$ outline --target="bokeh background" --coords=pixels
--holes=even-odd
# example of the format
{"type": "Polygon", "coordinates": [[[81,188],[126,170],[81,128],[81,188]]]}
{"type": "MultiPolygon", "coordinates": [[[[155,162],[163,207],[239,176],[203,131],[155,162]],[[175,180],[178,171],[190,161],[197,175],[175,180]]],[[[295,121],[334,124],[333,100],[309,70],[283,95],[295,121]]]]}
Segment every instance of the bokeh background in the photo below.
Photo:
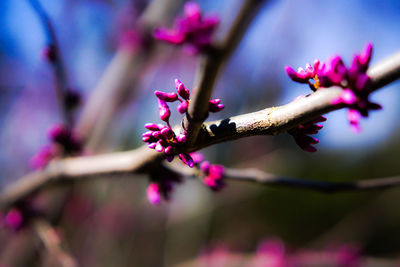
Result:
{"type": "MultiPolygon", "coordinates": [[[[227,253],[254,253],[262,240],[280,239],[284,242],[287,253],[307,249],[319,251],[346,244],[356,247],[364,256],[395,260],[400,257],[400,236],[399,189],[364,192],[341,193],[328,195],[295,189],[269,188],[242,182],[230,182],[221,193],[210,192],[200,181],[189,179],[176,189],[172,201],[155,207],[147,202],[145,192],[148,181],[146,175],[95,180],[73,185],[57,222],[57,228],[70,252],[84,266],[170,266],[189,262],[215,246],[227,253]]],[[[337,52],[349,64],[353,54],[360,51],[368,40],[374,44],[373,64],[400,50],[400,2],[369,0],[302,1],[274,0],[265,4],[221,75],[213,94],[217,98],[222,98],[226,108],[209,119],[217,119],[286,103],[299,95],[310,93],[307,87],[291,82],[284,72],[285,64],[297,68],[317,58],[324,60],[337,52]]],[[[328,119],[319,135],[318,153],[312,154],[300,150],[289,135],[253,137],[216,145],[201,151],[212,162],[232,167],[254,167],[280,175],[328,181],[347,181],[398,175],[400,171],[399,115],[400,83],[396,82],[374,93],[372,99],[383,106],[383,110],[371,113],[370,118],[362,120],[362,133],[351,133],[344,110],[327,115],[328,119]]],[[[27,1],[1,0],[0,6],[0,186],[10,183],[29,171],[29,159],[47,142],[46,129],[60,121],[54,90],[54,78],[49,64],[42,59],[41,52],[46,42],[43,28],[27,1]]],[[[41,1],[53,21],[67,71],[70,86],[82,93],[85,102],[115,55],[121,35],[132,28],[149,1],[143,0],[41,1]]],[[[159,122],[153,90],[174,90],[174,79],[178,78],[190,87],[194,80],[198,57],[185,54],[181,48],[158,43],[156,52],[140,73],[133,96],[116,114],[98,146],[91,153],[132,149],[141,145],[140,138],[145,122],[159,122]]],[[[221,24],[216,33],[216,39],[224,35],[242,1],[236,0],[222,1],[200,0],[204,12],[221,15],[221,24]]],[[[29,234],[29,230],[13,233],[0,230],[0,255],[6,256],[18,252],[20,242],[29,234]]],[[[35,245],[29,263],[40,265],[40,248],[35,245]]],[[[42,193],[44,197],[66,189],[54,188],[42,193]]],[[[181,13],[183,2],[175,12],[181,13]]]]}

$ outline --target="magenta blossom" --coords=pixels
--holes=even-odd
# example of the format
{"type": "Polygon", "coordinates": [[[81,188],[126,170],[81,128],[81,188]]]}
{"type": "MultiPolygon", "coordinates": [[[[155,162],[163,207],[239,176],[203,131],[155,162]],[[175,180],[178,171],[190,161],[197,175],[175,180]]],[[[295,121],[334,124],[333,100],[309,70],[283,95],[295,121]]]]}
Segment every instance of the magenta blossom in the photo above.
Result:
{"type": "Polygon", "coordinates": [[[0,222],[1,224],[10,229],[15,231],[20,229],[22,226],[24,222],[24,218],[22,213],[19,209],[15,208],[11,208],[5,215],[6,216],[1,215],[0,222]]]}
{"type": "Polygon", "coordinates": [[[287,73],[292,80],[301,83],[309,84],[310,88],[314,91],[321,88],[334,86],[338,86],[343,88],[342,94],[336,99],[332,100],[332,105],[343,105],[349,108],[348,116],[352,130],[356,132],[360,131],[359,121],[361,117],[368,117],[370,110],[377,110],[382,109],[380,105],[369,100],[369,96],[372,92],[371,84],[371,80],[367,73],[372,54],[373,47],[371,43],[367,43],[363,50],[358,54],[353,57],[352,65],[347,69],[341,57],[337,55],[330,58],[326,63],[322,63],[318,60],[315,61],[313,67],[307,65],[305,70],[301,68],[296,72],[289,66],[285,67],[287,73]]]}
{"type": "Polygon", "coordinates": [[[157,170],[152,173],[150,178],[151,182],[147,188],[147,197],[150,203],[154,205],[160,204],[162,199],[169,201],[175,184],[182,182],[182,177],[178,174],[170,170],[162,168],[157,170]]]}
{"type": "Polygon", "coordinates": [[[338,266],[354,267],[358,267],[362,265],[361,262],[362,261],[361,252],[359,248],[353,245],[346,244],[339,248],[337,252],[336,258],[336,262],[338,266]]]}
{"type": "Polygon", "coordinates": [[[289,266],[288,261],[285,254],[285,246],[283,242],[279,239],[269,239],[265,240],[258,245],[256,254],[253,259],[252,264],[249,265],[252,267],[262,267],[266,266],[273,267],[280,267],[289,266]]]}
{"type": "Polygon", "coordinates": [[[216,191],[218,191],[222,189],[225,185],[224,180],[224,170],[225,172],[224,166],[221,165],[211,164],[207,161],[203,161],[200,166],[200,168],[205,174],[206,175],[203,180],[204,184],[216,191]]]}
{"type": "MultiPolygon", "coordinates": [[[[183,83],[176,78],[175,83],[177,93],[173,92],[167,93],[159,91],[155,91],[159,107],[159,113],[160,119],[166,122],[167,126],[161,124],[147,123],[145,126],[149,131],[142,134],[142,141],[147,143],[149,148],[154,149],[158,152],[164,152],[167,160],[172,161],[177,150],[185,144],[187,138],[185,133],[176,135],[169,122],[171,111],[167,103],[178,101],[180,102],[177,108],[178,112],[182,114],[186,113],[188,109],[190,101],[190,93],[183,83]]],[[[209,112],[217,112],[223,109],[224,105],[220,103],[219,99],[209,100],[209,112]]],[[[194,162],[191,156],[187,153],[180,153],[179,158],[187,165],[192,168],[194,166],[194,162]]]]}
{"type": "Polygon", "coordinates": [[[289,130],[288,133],[293,136],[297,145],[302,149],[308,152],[315,152],[318,150],[312,145],[319,143],[319,139],[311,137],[310,135],[317,134],[319,130],[320,130],[324,127],[320,124],[316,124],[318,123],[326,121],[326,118],[322,116],[319,117],[311,121],[304,124],[301,124],[296,127],[289,130]]]}
{"type": "Polygon", "coordinates": [[[204,184],[210,188],[215,191],[218,191],[222,189],[225,185],[224,176],[225,170],[224,166],[215,164],[210,164],[210,162],[206,161],[204,161],[204,157],[201,153],[197,152],[194,152],[189,154],[192,158],[195,166],[201,170],[204,175],[204,177],[202,180],[204,184]]]}
{"type": "Polygon", "coordinates": [[[172,44],[179,45],[185,44],[188,52],[192,54],[196,54],[210,47],[212,35],[216,28],[219,22],[219,18],[216,16],[203,16],[199,5],[194,2],[187,2],[184,7],[184,16],[176,18],[172,29],[160,28],[156,29],[153,34],[155,38],[172,44]]]}

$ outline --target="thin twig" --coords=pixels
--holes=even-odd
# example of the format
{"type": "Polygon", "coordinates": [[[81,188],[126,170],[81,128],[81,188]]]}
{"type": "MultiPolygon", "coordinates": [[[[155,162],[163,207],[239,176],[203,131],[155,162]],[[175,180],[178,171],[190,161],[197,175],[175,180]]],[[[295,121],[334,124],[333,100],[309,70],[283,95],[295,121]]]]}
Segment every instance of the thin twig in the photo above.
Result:
{"type": "MultiPolygon", "coordinates": [[[[289,187],[287,188],[305,189],[325,193],[333,193],[349,191],[358,191],[387,188],[400,186],[400,176],[397,176],[381,178],[368,179],[357,181],[344,182],[324,181],[299,178],[285,177],[270,173],[265,172],[254,168],[249,169],[225,168],[224,175],[224,179],[235,181],[233,180],[262,184],[268,186],[289,187]]],[[[201,171],[195,168],[190,169],[186,167],[184,168],[177,164],[170,164],[164,167],[171,169],[171,170],[184,176],[196,177],[200,177],[203,175],[201,171]]]]}
{"type": "MultiPolygon", "coordinates": [[[[3,189],[0,195],[0,205],[4,208],[22,199],[53,181],[66,180],[74,180],[89,177],[99,176],[104,174],[144,172],[160,162],[164,158],[163,154],[147,148],[147,145],[130,151],[92,156],[69,158],[54,161],[42,170],[28,174],[3,189]]],[[[216,143],[253,135],[270,134],[277,134],[298,124],[338,108],[332,106],[331,101],[340,95],[342,89],[336,88],[326,88],[281,107],[271,108],[257,112],[234,117],[217,122],[209,123],[196,142],[194,147],[189,148],[188,152],[196,150],[216,143]]],[[[397,54],[391,57],[399,58],[399,61],[385,60],[372,67],[369,73],[373,80],[377,80],[375,68],[380,69],[379,80],[395,80],[394,72],[400,75],[400,58],[397,54]]],[[[378,82],[374,84],[376,90],[385,83],[378,82]]]]}
{"type": "Polygon", "coordinates": [[[68,267],[74,267],[78,266],[78,265],[75,259],[61,247],[61,241],[56,231],[47,221],[40,219],[34,219],[33,226],[38,236],[42,242],[48,253],[50,257],[54,258],[59,264],[59,266],[68,267]]]}
{"type": "Polygon", "coordinates": [[[218,43],[201,58],[199,67],[196,76],[196,82],[197,88],[193,93],[187,116],[185,116],[183,123],[183,127],[187,134],[187,147],[193,145],[195,141],[203,123],[208,115],[208,101],[210,100],[215,83],[222,66],[232,54],[243,37],[249,26],[261,7],[266,1],[264,0],[245,0],[245,1],[234,21],[230,29],[222,42],[218,43]]]}
{"type": "Polygon", "coordinates": [[[53,68],[55,76],[55,85],[57,98],[61,113],[63,117],[65,122],[68,126],[72,127],[73,121],[73,115],[71,111],[68,107],[68,104],[66,100],[67,95],[69,90],[66,70],[62,58],[57,40],[54,28],[50,18],[38,0],[29,0],[32,7],[37,14],[41,22],[46,35],[47,42],[47,46],[51,48],[54,53],[54,60],[51,60],[50,62],[53,68]]]}
{"type": "MultiPolygon", "coordinates": [[[[308,121],[319,116],[345,107],[342,105],[331,105],[332,101],[341,95],[342,89],[338,87],[332,87],[317,91],[300,99],[297,99],[288,104],[281,106],[268,108],[255,112],[232,117],[222,120],[204,123],[197,139],[191,150],[196,150],[214,144],[237,139],[249,136],[260,135],[276,135],[287,131],[295,126],[308,121]]],[[[371,77],[373,90],[377,90],[390,83],[400,78],[400,52],[398,52],[373,66],[368,71],[368,75],[371,77]]]]}
{"type": "Polygon", "coordinates": [[[260,183],[264,185],[273,186],[287,187],[299,189],[304,189],[321,192],[322,193],[333,193],[349,191],[358,191],[396,187],[400,186],[400,176],[370,179],[357,181],[345,182],[339,182],[321,181],[298,178],[283,177],[261,171],[254,169],[226,169],[225,175],[226,179],[260,183]]]}

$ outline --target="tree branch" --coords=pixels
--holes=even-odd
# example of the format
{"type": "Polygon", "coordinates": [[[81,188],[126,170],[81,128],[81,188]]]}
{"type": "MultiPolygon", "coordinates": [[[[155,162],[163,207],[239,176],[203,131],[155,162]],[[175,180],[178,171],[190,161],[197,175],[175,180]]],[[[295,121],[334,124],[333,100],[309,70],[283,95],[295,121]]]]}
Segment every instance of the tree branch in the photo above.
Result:
{"type": "Polygon", "coordinates": [[[50,62],[53,68],[55,77],[55,83],[57,99],[60,109],[60,111],[64,119],[65,123],[71,127],[73,123],[73,117],[71,111],[68,107],[68,104],[66,100],[66,97],[69,89],[67,80],[67,76],[63,60],[61,55],[54,28],[52,23],[48,15],[38,0],[28,0],[34,10],[37,14],[40,20],[46,35],[47,43],[48,47],[52,49],[54,53],[54,59],[50,62]]]}
{"type": "MultiPolygon", "coordinates": [[[[210,145],[254,135],[275,135],[287,131],[295,126],[313,119],[319,116],[344,107],[344,105],[331,105],[332,101],[340,96],[342,89],[338,87],[332,87],[319,90],[283,106],[267,108],[256,112],[236,116],[222,120],[211,122],[206,122],[200,132],[196,142],[190,150],[197,150],[210,145]]],[[[386,85],[400,78],[400,51],[393,55],[373,66],[368,71],[368,75],[371,77],[373,90],[377,90],[386,85]]]]}
{"type": "Polygon", "coordinates": [[[333,193],[349,191],[359,191],[377,189],[381,189],[400,186],[400,176],[370,179],[348,182],[337,182],[319,181],[306,179],[283,177],[261,171],[254,169],[226,169],[225,178],[229,180],[235,180],[259,183],[264,185],[273,186],[287,187],[299,189],[305,189],[325,193],[333,193]]]}
{"type": "Polygon", "coordinates": [[[38,236],[42,242],[47,251],[49,255],[54,260],[58,262],[59,266],[66,267],[74,267],[78,266],[76,260],[64,250],[61,246],[61,241],[55,229],[46,221],[42,219],[35,219],[33,222],[33,226],[38,236]]]}
{"type": "Polygon", "coordinates": [[[208,101],[210,100],[215,83],[223,63],[230,57],[243,37],[250,24],[260,9],[265,0],[245,0],[245,1],[234,21],[230,29],[223,40],[212,48],[201,58],[199,67],[196,76],[196,82],[197,88],[194,92],[189,107],[188,112],[183,121],[183,127],[187,134],[187,143],[190,147],[195,141],[204,121],[208,115],[208,101]]]}
{"type": "MultiPolygon", "coordinates": [[[[331,105],[331,100],[339,96],[341,92],[341,88],[327,88],[313,93],[306,97],[294,101],[284,106],[266,109],[256,112],[242,115],[219,121],[207,123],[201,134],[193,147],[188,147],[187,152],[194,151],[216,143],[240,138],[253,135],[275,135],[313,118],[343,107],[331,105]]],[[[144,172],[160,162],[164,158],[164,154],[150,149],[145,146],[130,151],[83,157],[68,158],[59,160],[55,160],[42,170],[30,173],[4,188],[0,195],[0,206],[5,208],[22,199],[53,181],[72,180],[116,173],[123,173],[144,172]]],[[[369,74],[374,82],[374,89],[376,90],[390,81],[400,78],[400,58],[399,53],[385,60],[370,68],[369,74]],[[396,57],[396,61],[391,59],[396,57]]]]}

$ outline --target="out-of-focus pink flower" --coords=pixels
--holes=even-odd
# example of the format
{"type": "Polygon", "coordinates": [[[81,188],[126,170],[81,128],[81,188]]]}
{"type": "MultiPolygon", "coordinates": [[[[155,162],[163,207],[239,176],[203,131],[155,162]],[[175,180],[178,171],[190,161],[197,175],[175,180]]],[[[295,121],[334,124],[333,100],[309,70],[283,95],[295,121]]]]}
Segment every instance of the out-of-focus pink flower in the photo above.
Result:
{"type": "Polygon", "coordinates": [[[285,260],[285,245],[281,240],[277,239],[273,239],[271,240],[266,240],[259,244],[256,254],[253,259],[250,265],[252,267],[282,267],[287,266],[285,260]]]}
{"type": "Polygon", "coordinates": [[[147,190],[147,197],[150,203],[154,205],[158,205],[161,201],[161,194],[160,185],[156,183],[152,183],[148,185],[147,190]]]}
{"type": "Polygon", "coordinates": [[[200,168],[205,174],[206,175],[203,180],[204,184],[216,191],[218,191],[222,189],[225,185],[224,180],[224,170],[225,172],[224,166],[221,165],[211,164],[207,161],[205,161],[201,163],[200,168]]]}
{"type": "Polygon", "coordinates": [[[42,168],[47,165],[47,163],[53,159],[59,154],[58,149],[56,146],[47,145],[42,148],[41,148],[39,152],[31,158],[29,162],[29,166],[33,169],[38,169],[42,168]]]}
{"type": "Polygon", "coordinates": [[[162,199],[166,200],[168,201],[171,197],[172,192],[175,184],[182,182],[182,177],[178,174],[168,169],[163,168],[154,171],[150,174],[150,178],[151,182],[147,188],[147,197],[150,203],[154,205],[160,204],[162,199]]]}
{"type": "Polygon", "coordinates": [[[298,125],[298,126],[289,130],[288,133],[293,136],[297,145],[302,149],[308,152],[315,152],[318,150],[312,145],[319,143],[319,140],[308,135],[318,134],[316,133],[324,127],[320,124],[316,124],[318,123],[326,121],[326,117],[320,116],[319,117],[307,123],[298,125]]]}
{"type": "Polygon", "coordinates": [[[156,29],[153,34],[155,38],[172,44],[179,45],[185,44],[189,53],[196,54],[208,48],[211,44],[211,37],[219,22],[219,18],[216,16],[203,16],[200,7],[197,3],[190,1],[185,4],[184,9],[184,16],[176,18],[172,29],[160,28],[156,29]]]}
{"type": "Polygon", "coordinates": [[[204,267],[227,267],[238,262],[240,262],[240,257],[235,256],[235,254],[229,252],[229,251],[225,246],[221,244],[217,244],[212,246],[205,249],[200,253],[199,260],[199,266],[204,267]]]}
{"type": "Polygon", "coordinates": [[[51,160],[57,157],[65,155],[76,155],[81,153],[82,149],[82,142],[80,138],[69,128],[62,124],[55,124],[48,132],[48,139],[50,140],[51,144],[44,146],[36,155],[32,157],[29,164],[31,168],[35,169],[39,169],[44,167],[51,160]]]}
{"type": "Polygon", "coordinates": [[[202,154],[198,152],[193,152],[189,154],[192,157],[194,164],[200,164],[203,160],[204,162],[204,158],[203,154],[202,154]]]}
{"type": "Polygon", "coordinates": [[[336,259],[337,266],[350,267],[357,267],[361,266],[361,255],[360,250],[358,247],[351,245],[345,245],[341,247],[340,247],[337,252],[336,259]]]}
{"type": "Polygon", "coordinates": [[[5,216],[4,220],[5,226],[13,230],[19,230],[23,224],[24,220],[23,215],[20,210],[16,208],[13,208],[9,210],[5,216]]]}
{"type": "Polygon", "coordinates": [[[137,51],[141,48],[146,44],[146,39],[140,31],[134,29],[130,29],[130,30],[125,31],[120,38],[119,46],[122,49],[133,52],[137,51]]]}

